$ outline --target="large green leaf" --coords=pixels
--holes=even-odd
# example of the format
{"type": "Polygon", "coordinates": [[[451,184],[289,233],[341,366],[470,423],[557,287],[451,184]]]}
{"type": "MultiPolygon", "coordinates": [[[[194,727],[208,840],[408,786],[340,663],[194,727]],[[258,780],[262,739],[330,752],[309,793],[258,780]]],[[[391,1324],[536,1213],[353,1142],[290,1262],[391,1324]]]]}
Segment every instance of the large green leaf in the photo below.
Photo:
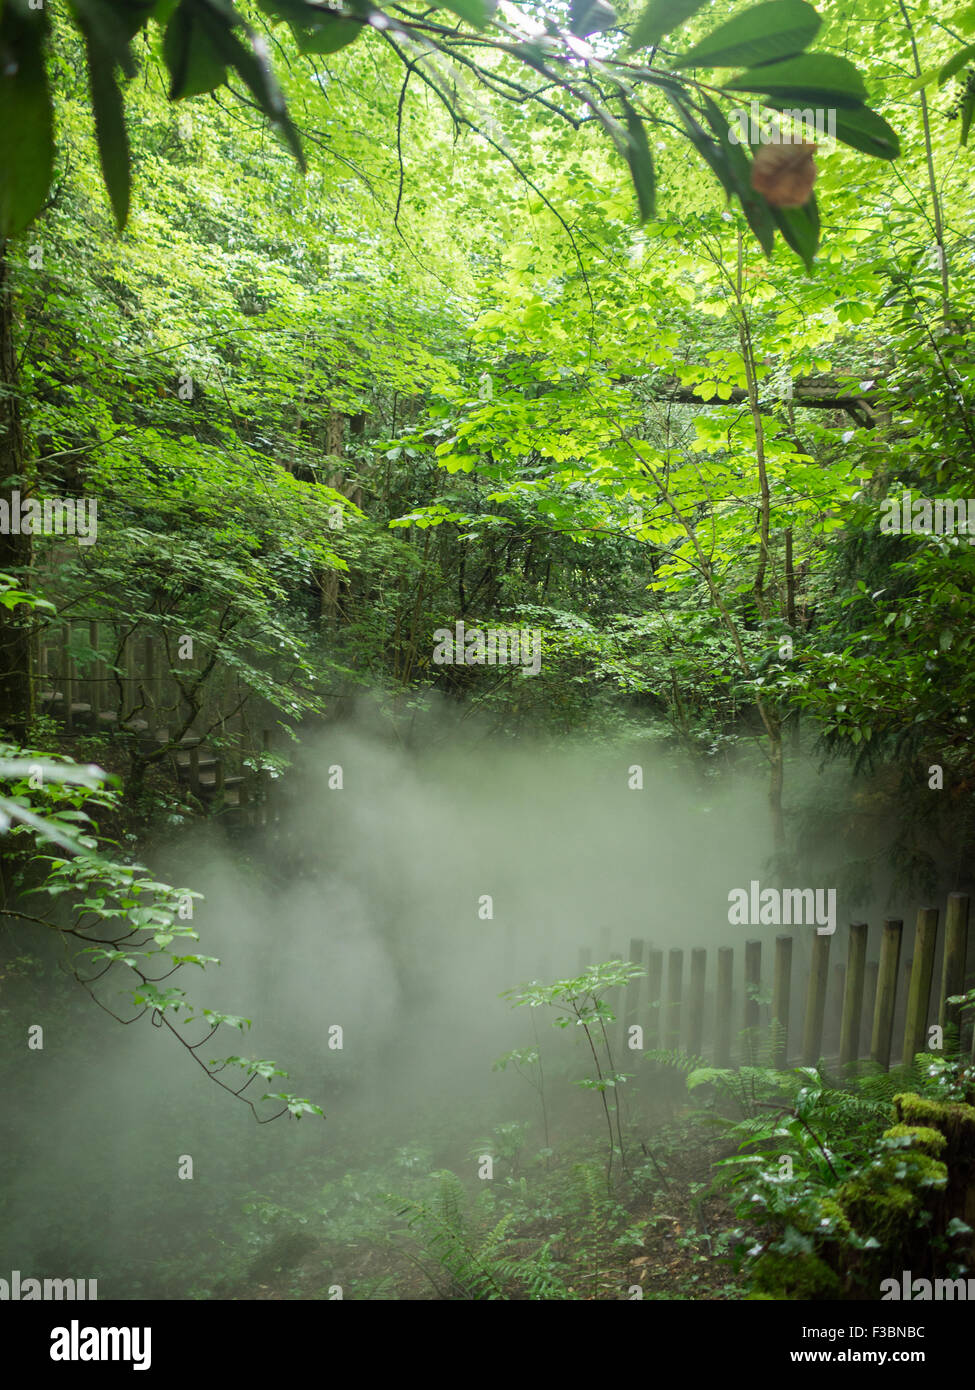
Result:
{"type": "Polygon", "coordinates": [[[124,226],[128,216],[131,184],[130,161],[123,100],[114,73],[115,64],[111,52],[100,47],[91,39],[87,44],[89,79],[98,148],[103,175],[118,229],[124,226]]]}
{"type": "Polygon", "coordinates": [[[749,66],[783,59],[803,52],[819,30],[821,18],[806,0],[767,0],[721,25],[684,56],[674,61],[673,66],[680,68],[691,67],[749,66]]]}
{"type": "Polygon", "coordinates": [[[195,7],[186,0],[181,0],[170,20],[164,35],[162,48],[163,56],[170,74],[169,98],[173,100],[209,93],[225,83],[227,66],[205,31],[197,20],[195,7]]]}
{"type": "Polygon", "coordinates": [[[126,76],[134,76],[136,69],[129,46],[131,40],[148,20],[155,7],[155,0],[72,0],[71,8],[84,35],[102,55],[111,55],[113,63],[121,66],[126,76]]]}
{"type": "Polygon", "coordinates": [[[634,27],[630,41],[630,49],[637,49],[657,44],[664,35],[673,31],[696,13],[705,4],[707,0],[650,0],[634,27]]]}
{"type": "Polygon", "coordinates": [[[355,20],[338,16],[329,16],[323,21],[316,21],[316,27],[309,29],[302,29],[292,24],[292,29],[300,52],[308,54],[330,54],[340,50],[356,40],[363,31],[363,24],[355,20]]]}
{"type": "Polygon", "coordinates": [[[725,151],[719,142],[710,136],[688,111],[679,97],[670,91],[665,91],[667,96],[685,128],[692,143],[718,178],[729,197],[736,193],[735,181],[725,151]]]}
{"type": "Polygon", "coordinates": [[[771,254],[774,242],[775,227],[769,204],[751,185],[751,168],[750,161],[742,145],[733,143],[730,139],[727,121],[714,101],[705,94],[703,98],[709,124],[723,151],[734,189],[750,227],[767,255],[771,254]]]}
{"type": "Polygon", "coordinates": [[[46,198],[52,175],[54,152],[51,102],[44,64],[43,45],[46,32],[46,18],[43,11],[36,14],[21,14],[8,2],[0,22],[0,50],[4,55],[0,70],[0,129],[4,132],[0,147],[0,238],[5,238],[23,230],[39,212],[46,198]]]}
{"type": "Polygon", "coordinates": [[[770,103],[785,111],[785,98],[799,106],[808,102],[820,103],[827,107],[855,108],[864,105],[867,93],[861,77],[854,65],[846,59],[835,55],[819,54],[805,54],[799,57],[745,71],[723,84],[725,90],[755,92],[769,96],[770,103]]]}
{"type": "Polygon", "coordinates": [[[273,19],[288,21],[300,51],[309,54],[326,54],[336,52],[354,41],[365,27],[362,21],[368,12],[368,6],[353,5],[357,15],[352,16],[305,0],[257,0],[258,8],[273,19]]]}
{"type": "Polygon", "coordinates": [[[818,119],[816,110],[809,108],[800,109],[791,104],[795,99],[794,94],[787,97],[766,94],[765,105],[789,114],[799,122],[804,121],[810,127],[814,126],[828,134],[834,134],[839,141],[873,156],[886,159],[897,158],[901,152],[898,135],[883,118],[869,108],[863,106],[830,108],[832,121],[821,119],[825,114],[820,107],[818,119]]]}
{"type": "Polygon", "coordinates": [[[975,91],[968,90],[963,100],[961,110],[961,125],[960,142],[962,146],[966,146],[975,110],[975,91]]]}
{"type": "Polygon", "coordinates": [[[638,114],[624,97],[623,104],[626,119],[627,139],[627,152],[626,156],[637,197],[640,221],[644,222],[653,217],[655,209],[655,172],[652,156],[643,123],[638,114]]]}
{"type": "Polygon", "coordinates": [[[686,88],[680,79],[664,73],[660,73],[650,68],[633,66],[627,69],[627,76],[658,87],[673,96],[680,97],[686,93],[686,88]]]}
{"type": "Polygon", "coordinates": [[[117,226],[121,230],[128,218],[131,189],[130,155],[123,100],[116,76],[116,67],[129,77],[135,76],[136,68],[129,42],[145,24],[153,11],[155,0],[72,0],[72,9],[84,38],[96,137],[103,176],[117,226]]]}
{"type": "Polygon", "coordinates": [[[488,17],[487,7],[483,0],[444,0],[443,6],[476,27],[481,28],[486,24],[488,17]]]}
{"type": "Polygon", "coordinates": [[[770,207],[771,214],[785,241],[802,259],[808,270],[812,271],[814,256],[819,242],[820,222],[815,194],[806,205],[797,209],[770,207]]]}
{"type": "Polygon", "coordinates": [[[193,13],[219,59],[229,68],[235,69],[263,113],[280,131],[302,169],[306,167],[303,151],[298,133],[289,115],[284,99],[265,54],[255,46],[242,43],[233,30],[239,19],[235,11],[223,7],[218,0],[192,0],[193,13]]]}
{"type": "Polygon", "coordinates": [[[961,69],[975,60],[975,44],[971,44],[956,52],[938,71],[937,79],[939,88],[961,69]]]}
{"type": "Polygon", "coordinates": [[[899,137],[883,118],[866,106],[851,109],[837,108],[835,115],[835,133],[838,140],[867,154],[886,159],[894,159],[900,155],[899,137]]]}

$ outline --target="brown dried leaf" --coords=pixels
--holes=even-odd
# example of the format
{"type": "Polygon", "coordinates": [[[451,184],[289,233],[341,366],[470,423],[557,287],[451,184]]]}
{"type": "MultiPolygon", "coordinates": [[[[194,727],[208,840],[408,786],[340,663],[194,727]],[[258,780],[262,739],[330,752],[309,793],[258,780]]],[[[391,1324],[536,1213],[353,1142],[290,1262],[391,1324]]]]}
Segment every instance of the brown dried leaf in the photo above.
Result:
{"type": "Polygon", "coordinates": [[[781,145],[766,144],[759,147],[753,160],[751,177],[752,187],[764,196],[772,206],[783,208],[797,208],[803,206],[811,195],[818,171],[813,156],[819,146],[812,143],[801,142],[781,145]]]}

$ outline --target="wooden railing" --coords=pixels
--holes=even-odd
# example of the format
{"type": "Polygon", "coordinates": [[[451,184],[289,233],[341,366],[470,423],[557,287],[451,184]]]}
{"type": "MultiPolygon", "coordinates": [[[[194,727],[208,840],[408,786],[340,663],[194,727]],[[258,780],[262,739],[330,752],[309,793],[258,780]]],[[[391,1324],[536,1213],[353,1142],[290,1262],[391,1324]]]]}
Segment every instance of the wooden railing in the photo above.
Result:
{"type": "Polygon", "coordinates": [[[184,693],[207,658],[198,649],[183,671],[177,671],[156,639],[145,633],[127,634],[114,625],[92,620],[69,620],[45,627],[36,644],[36,670],[39,712],[56,720],[69,735],[117,733],[134,738],[145,755],[165,749],[158,761],[167,766],[180,785],[191,793],[203,810],[241,824],[262,824],[267,819],[266,778],[246,764],[255,754],[270,752],[271,735],[268,727],[258,728],[248,716],[248,695],[231,678],[214,671],[201,686],[196,709],[184,693]]]}
{"type": "Polygon", "coordinates": [[[777,1066],[816,1065],[822,1060],[844,1067],[867,1059],[886,1071],[895,1063],[910,1063],[918,1052],[940,1052],[946,1028],[968,1029],[959,1007],[947,1001],[969,987],[966,965],[970,902],[966,894],[954,893],[948,896],[943,935],[939,931],[940,910],[931,906],[918,911],[911,958],[903,960],[904,920],[885,919],[877,936],[865,921],[848,927],[844,961],[832,961],[834,936],[815,934],[806,979],[795,981],[793,936],[775,936],[770,979],[762,940],[747,940],[737,947],[660,949],[633,937],[627,954],[612,953],[605,930],[596,956],[589,947],[580,949],[577,968],[582,972],[595,960],[630,960],[644,971],[607,1001],[617,1014],[620,1044],[626,1049],[631,1026],[642,1028],[641,1050],[679,1048],[724,1067],[766,1060],[777,1066]],[[801,1014],[793,1005],[798,997],[805,998],[801,1014]],[[868,960],[871,945],[877,946],[877,957],[868,960]]]}

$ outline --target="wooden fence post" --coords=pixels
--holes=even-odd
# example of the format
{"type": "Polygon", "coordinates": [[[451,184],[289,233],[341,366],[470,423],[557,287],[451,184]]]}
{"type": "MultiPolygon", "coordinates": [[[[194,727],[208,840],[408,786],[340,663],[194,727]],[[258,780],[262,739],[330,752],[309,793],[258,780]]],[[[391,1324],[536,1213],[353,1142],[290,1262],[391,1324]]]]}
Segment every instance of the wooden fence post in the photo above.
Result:
{"type": "Polygon", "coordinates": [[[860,1055],[861,1026],[866,970],[866,958],[868,923],[856,922],[849,926],[848,954],[840,1032],[839,1059],[841,1066],[846,1066],[857,1061],[860,1055]]]}
{"type": "Polygon", "coordinates": [[[715,1029],[715,1064],[719,1067],[729,1067],[731,1059],[731,1037],[733,1010],[733,974],[734,952],[732,947],[721,947],[718,952],[715,1029]]]}
{"type": "MultiPolygon", "coordinates": [[[[642,975],[629,980],[622,993],[620,1012],[620,1046],[628,1051],[629,1027],[639,1023],[639,998],[642,975]]],[[[643,943],[639,938],[630,938],[628,960],[633,964],[642,965],[643,943]]]]}
{"type": "Polygon", "coordinates": [[[649,948],[647,956],[647,1000],[645,1038],[649,1049],[660,1046],[661,1028],[661,1001],[663,966],[663,950],[649,948]]]}
{"type": "Polygon", "coordinates": [[[147,632],[144,638],[144,659],[145,663],[144,686],[147,698],[150,732],[154,732],[157,724],[158,694],[158,681],[156,673],[156,663],[153,637],[147,632]]]}
{"type": "Polygon", "coordinates": [[[923,1051],[926,1038],[931,987],[933,978],[939,912],[937,908],[923,908],[918,911],[915,936],[913,962],[908,992],[902,1059],[903,1065],[910,1065],[917,1053],[923,1051]]]}
{"type": "Polygon", "coordinates": [[[774,961],[772,1011],[773,1053],[773,1066],[783,1070],[787,1065],[791,1001],[791,983],[793,938],[787,935],[778,935],[776,939],[774,961]]]}
{"type": "Polygon", "coordinates": [[[691,962],[688,1007],[688,1037],[687,1050],[692,1056],[699,1057],[702,1049],[706,966],[707,951],[703,947],[691,951],[691,962]]]}
{"type": "Polygon", "coordinates": [[[821,1059],[831,935],[817,932],[813,941],[812,956],[806,1001],[803,1035],[802,1059],[803,1065],[816,1067],[821,1059]]]}
{"type": "Polygon", "coordinates": [[[668,975],[667,1012],[665,1034],[665,1046],[669,1049],[678,1049],[680,1044],[682,991],[683,961],[683,949],[671,949],[668,956],[668,975]]]}
{"type": "Polygon", "coordinates": [[[871,1048],[871,1059],[885,1070],[889,1069],[892,1044],[893,1018],[903,926],[902,919],[890,919],[884,922],[882,938],[871,1048]]]}
{"type": "Polygon", "coordinates": [[[123,665],[126,696],[126,714],[130,719],[136,717],[135,712],[139,703],[137,659],[136,650],[138,636],[134,633],[129,635],[125,643],[123,665]]]}
{"type": "Polygon", "coordinates": [[[948,896],[939,1022],[943,1028],[953,1026],[960,1029],[961,1018],[958,1006],[946,1004],[948,997],[964,992],[967,948],[969,905],[969,896],[955,893],[948,896]]]}
{"type": "Polygon", "coordinates": [[[744,1045],[747,1061],[754,1065],[758,1044],[757,1032],[760,1020],[760,1007],[758,999],[761,983],[761,940],[753,940],[745,942],[744,977],[744,999],[743,1024],[745,1032],[744,1045]]]}

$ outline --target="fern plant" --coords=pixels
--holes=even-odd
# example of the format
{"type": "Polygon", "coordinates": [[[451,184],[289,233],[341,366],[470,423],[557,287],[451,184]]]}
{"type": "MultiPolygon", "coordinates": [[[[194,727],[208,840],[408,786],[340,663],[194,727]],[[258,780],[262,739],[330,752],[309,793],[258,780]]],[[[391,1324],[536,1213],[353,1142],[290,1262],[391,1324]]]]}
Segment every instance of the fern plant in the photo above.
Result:
{"type": "Polygon", "coordinates": [[[439,1295],[447,1299],[500,1300],[509,1297],[495,1267],[507,1229],[514,1219],[514,1213],[507,1213],[489,1230],[478,1230],[465,1214],[466,1196],[461,1180],[450,1170],[442,1170],[432,1175],[438,1183],[434,1199],[426,1202],[413,1198],[406,1199],[388,1193],[385,1200],[395,1207],[397,1216],[407,1218],[407,1228],[416,1240],[426,1257],[433,1260],[444,1282],[434,1276],[421,1261],[420,1266],[439,1295]]]}
{"type": "Polygon", "coordinates": [[[607,1193],[600,1166],[595,1161],[573,1164],[571,1183],[566,1194],[565,1214],[568,1229],[576,1233],[575,1282],[587,1300],[598,1300],[611,1291],[613,1297],[621,1284],[621,1279],[618,1231],[622,1224],[631,1224],[630,1214],[607,1193]]]}
{"type": "Polygon", "coordinates": [[[495,1221],[491,1200],[470,1200],[458,1176],[446,1169],[433,1175],[438,1187],[430,1200],[405,1199],[387,1193],[386,1201],[394,1206],[398,1216],[407,1218],[407,1229],[422,1253],[416,1262],[440,1297],[447,1299],[487,1301],[514,1300],[563,1300],[575,1297],[566,1284],[563,1266],[556,1250],[557,1236],[550,1236],[529,1251],[517,1250],[512,1228],[518,1219],[517,1210],[510,1210],[495,1221]]]}
{"type": "Polygon", "coordinates": [[[563,1264],[555,1252],[556,1239],[550,1236],[539,1248],[529,1255],[499,1257],[495,1266],[498,1277],[504,1280],[507,1287],[523,1290],[519,1296],[532,1301],[571,1300],[574,1296],[566,1284],[563,1264]]]}

